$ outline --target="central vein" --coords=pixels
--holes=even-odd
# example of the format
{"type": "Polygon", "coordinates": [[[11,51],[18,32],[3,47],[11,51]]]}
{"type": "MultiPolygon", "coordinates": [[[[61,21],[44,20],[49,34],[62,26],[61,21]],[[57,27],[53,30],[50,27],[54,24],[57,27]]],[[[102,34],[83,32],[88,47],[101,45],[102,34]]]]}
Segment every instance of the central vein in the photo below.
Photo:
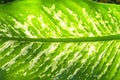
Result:
{"type": "Polygon", "coordinates": [[[95,37],[87,37],[73,38],[16,38],[4,37],[0,37],[0,40],[6,41],[11,40],[19,41],[23,41],[36,42],[89,42],[102,41],[107,41],[116,40],[120,40],[120,34],[116,35],[105,36],[95,37]]]}

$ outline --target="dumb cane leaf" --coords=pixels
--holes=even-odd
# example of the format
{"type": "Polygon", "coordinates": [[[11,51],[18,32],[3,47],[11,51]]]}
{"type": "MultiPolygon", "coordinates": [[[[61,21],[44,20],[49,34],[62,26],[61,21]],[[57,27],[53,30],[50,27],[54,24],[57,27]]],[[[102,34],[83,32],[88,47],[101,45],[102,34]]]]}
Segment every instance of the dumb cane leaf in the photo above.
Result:
{"type": "Polygon", "coordinates": [[[120,80],[120,22],[120,5],[99,3],[91,1],[85,0],[16,0],[16,1],[5,3],[7,4],[0,4],[0,80],[120,80]]]}

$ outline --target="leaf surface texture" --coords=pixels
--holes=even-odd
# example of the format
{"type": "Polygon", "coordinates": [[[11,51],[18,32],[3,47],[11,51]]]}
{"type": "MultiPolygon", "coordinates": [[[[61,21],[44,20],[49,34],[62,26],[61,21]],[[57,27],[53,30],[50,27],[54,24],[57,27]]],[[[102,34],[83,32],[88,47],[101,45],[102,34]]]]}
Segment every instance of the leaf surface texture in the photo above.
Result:
{"type": "Polygon", "coordinates": [[[0,4],[0,78],[4,80],[119,80],[120,78],[120,40],[120,10],[119,5],[111,4],[104,4],[86,0],[36,0],[32,1],[28,0],[20,0],[12,2],[5,4],[0,4]]]}

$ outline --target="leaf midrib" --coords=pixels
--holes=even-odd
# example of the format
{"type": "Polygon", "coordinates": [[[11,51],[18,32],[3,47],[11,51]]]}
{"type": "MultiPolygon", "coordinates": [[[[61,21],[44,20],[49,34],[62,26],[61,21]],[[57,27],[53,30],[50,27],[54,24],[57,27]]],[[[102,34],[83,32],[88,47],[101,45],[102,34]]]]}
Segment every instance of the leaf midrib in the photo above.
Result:
{"type": "Polygon", "coordinates": [[[10,40],[21,41],[36,42],[90,42],[103,41],[107,41],[116,40],[120,40],[120,34],[118,34],[116,35],[103,36],[95,37],[87,37],[73,38],[19,38],[5,37],[0,37],[0,40],[6,41],[10,40]]]}

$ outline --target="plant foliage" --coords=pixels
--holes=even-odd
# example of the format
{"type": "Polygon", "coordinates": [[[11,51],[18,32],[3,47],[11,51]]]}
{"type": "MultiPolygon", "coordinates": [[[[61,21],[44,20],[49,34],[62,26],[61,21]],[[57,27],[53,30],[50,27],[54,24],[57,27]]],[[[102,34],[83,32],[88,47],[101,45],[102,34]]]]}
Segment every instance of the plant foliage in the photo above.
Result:
{"type": "Polygon", "coordinates": [[[106,3],[111,3],[120,4],[120,0],[92,0],[95,1],[106,3]]]}
{"type": "Polygon", "coordinates": [[[0,4],[0,80],[120,80],[120,22],[120,10],[119,5],[112,4],[102,4],[87,0],[18,0],[4,4],[0,4]]]}

